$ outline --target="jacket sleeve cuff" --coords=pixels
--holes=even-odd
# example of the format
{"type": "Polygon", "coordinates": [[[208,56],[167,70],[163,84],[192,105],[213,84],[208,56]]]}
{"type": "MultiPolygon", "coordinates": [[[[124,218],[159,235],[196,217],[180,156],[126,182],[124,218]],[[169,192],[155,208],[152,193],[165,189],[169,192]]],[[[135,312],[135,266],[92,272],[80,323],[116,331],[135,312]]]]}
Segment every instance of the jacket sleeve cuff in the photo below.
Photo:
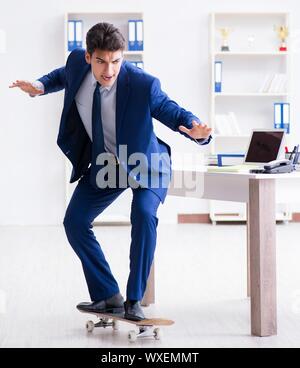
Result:
{"type": "Polygon", "coordinates": [[[212,138],[211,134],[208,138],[196,139],[194,139],[195,142],[200,145],[204,145],[209,144],[212,138]]]}

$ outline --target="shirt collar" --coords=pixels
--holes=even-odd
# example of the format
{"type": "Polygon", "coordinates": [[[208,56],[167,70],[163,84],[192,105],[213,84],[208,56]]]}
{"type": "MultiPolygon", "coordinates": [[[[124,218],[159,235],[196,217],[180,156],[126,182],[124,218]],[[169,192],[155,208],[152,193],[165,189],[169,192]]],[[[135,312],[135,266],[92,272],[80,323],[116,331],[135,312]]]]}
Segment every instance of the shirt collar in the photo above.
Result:
{"type": "MultiPolygon", "coordinates": [[[[102,91],[106,91],[110,92],[113,88],[114,90],[117,84],[117,79],[112,86],[106,87],[102,87],[100,84],[100,89],[101,93],[102,91]]],[[[96,87],[97,81],[95,77],[94,76],[93,72],[91,70],[92,85],[95,89],[96,87]]]]}

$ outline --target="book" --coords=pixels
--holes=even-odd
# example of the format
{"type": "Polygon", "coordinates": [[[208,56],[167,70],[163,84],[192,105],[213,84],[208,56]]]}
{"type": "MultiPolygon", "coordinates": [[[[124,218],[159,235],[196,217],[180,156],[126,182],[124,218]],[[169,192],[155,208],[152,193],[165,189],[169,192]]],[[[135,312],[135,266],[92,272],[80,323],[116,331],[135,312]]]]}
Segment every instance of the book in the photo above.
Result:
{"type": "Polygon", "coordinates": [[[221,135],[228,136],[236,136],[241,135],[241,131],[235,114],[233,113],[235,112],[230,112],[227,114],[217,114],[215,117],[215,121],[217,133],[221,135]]]}
{"type": "Polygon", "coordinates": [[[284,93],[286,92],[287,82],[287,75],[283,73],[271,73],[267,74],[264,80],[259,89],[259,93],[284,93]]]}

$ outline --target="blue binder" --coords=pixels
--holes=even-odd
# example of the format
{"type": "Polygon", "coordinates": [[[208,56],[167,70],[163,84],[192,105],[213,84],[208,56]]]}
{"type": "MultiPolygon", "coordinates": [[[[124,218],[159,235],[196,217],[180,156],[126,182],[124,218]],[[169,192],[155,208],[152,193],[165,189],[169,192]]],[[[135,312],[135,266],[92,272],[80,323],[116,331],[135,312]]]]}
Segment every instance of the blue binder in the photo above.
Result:
{"type": "Polygon", "coordinates": [[[133,20],[128,20],[128,50],[131,51],[135,51],[137,47],[136,36],[136,22],[133,20]]]}
{"type": "Polygon", "coordinates": [[[74,35],[76,34],[75,27],[75,21],[71,20],[69,20],[68,23],[68,51],[72,51],[76,48],[75,39],[76,36],[74,35]]]}
{"type": "Polygon", "coordinates": [[[220,61],[215,61],[215,92],[218,93],[222,92],[222,62],[220,61]]]}
{"type": "Polygon", "coordinates": [[[282,103],[282,128],[285,130],[286,134],[290,134],[290,104],[288,103],[282,103]]]}
{"type": "Polygon", "coordinates": [[[274,128],[277,129],[284,129],[286,133],[286,134],[290,134],[290,103],[274,103],[274,128]]]}
{"type": "Polygon", "coordinates": [[[274,128],[277,129],[281,129],[282,127],[282,104],[280,103],[274,103],[274,128]]]}
{"type": "Polygon", "coordinates": [[[82,48],[83,34],[83,22],[81,20],[77,20],[76,22],[75,20],[75,41],[76,47],[82,48]]]}
{"type": "Polygon", "coordinates": [[[136,50],[139,51],[143,51],[144,47],[144,35],[143,24],[143,20],[136,20],[136,50]]]}

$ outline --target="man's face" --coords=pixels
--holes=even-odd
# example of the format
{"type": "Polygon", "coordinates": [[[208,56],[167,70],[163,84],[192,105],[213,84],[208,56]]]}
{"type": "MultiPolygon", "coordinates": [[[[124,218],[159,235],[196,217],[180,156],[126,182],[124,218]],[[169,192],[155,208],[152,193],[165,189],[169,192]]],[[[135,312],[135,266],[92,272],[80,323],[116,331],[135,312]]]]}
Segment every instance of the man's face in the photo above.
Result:
{"type": "Polygon", "coordinates": [[[95,78],[102,85],[100,86],[108,87],[112,86],[116,80],[120,71],[123,59],[123,54],[122,50],[114,51],[105,51],[96,49],[92,55],[92,57],[87,51],[85,56],[87,64],[91,64],[91,68],[95,78]]]}

